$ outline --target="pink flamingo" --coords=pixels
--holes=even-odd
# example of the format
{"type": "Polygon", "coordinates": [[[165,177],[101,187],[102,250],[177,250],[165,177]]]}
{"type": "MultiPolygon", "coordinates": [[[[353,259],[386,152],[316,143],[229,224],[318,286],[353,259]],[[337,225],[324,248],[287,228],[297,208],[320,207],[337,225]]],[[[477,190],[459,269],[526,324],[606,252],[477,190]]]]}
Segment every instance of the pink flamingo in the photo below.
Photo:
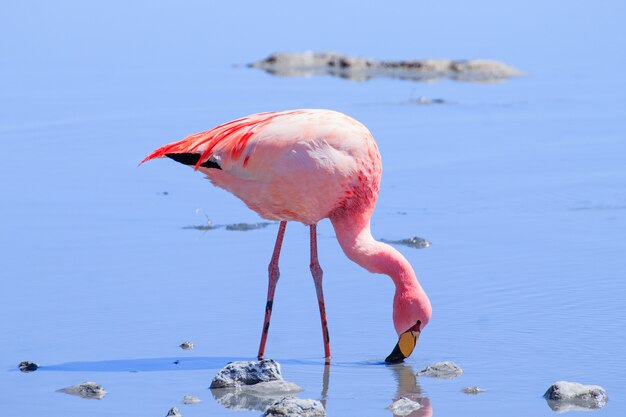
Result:
{"type": "Polygon", "coordinates": [[[167,157],[203,172],[213,184],[234,194],[265,219],[281,221],[269,268],[269,280],[264,322],[258,355],[259,360],[263,359],[273,305],[275,288],[279,277],[278,261],[287,221],[297,221],[310,226],[310,267],[317,294],[323,335],[325,358],[329,361],[331,354],[322,285],[322,273],[317,254],[316,225],[321,219],[330,218],[338,240],[347,257],[371,272],[389,275],[395,285],[393,308],[393,322],[399,338],[391,354],[386,358],[386,362],[401,362],[411,354],[422,330],[431,317],[431,305],[410,264],[396,249],[373,238],[370,231],[370,220],[378,195],[382,169],[381,158],[376,144],[369,130],[356,120],[335,111],[308,109],[255,114],[228,122],[210,130],[190,135],[182,140],[160,147],[145,158],[141,163],[158,157],[167,157]]]}

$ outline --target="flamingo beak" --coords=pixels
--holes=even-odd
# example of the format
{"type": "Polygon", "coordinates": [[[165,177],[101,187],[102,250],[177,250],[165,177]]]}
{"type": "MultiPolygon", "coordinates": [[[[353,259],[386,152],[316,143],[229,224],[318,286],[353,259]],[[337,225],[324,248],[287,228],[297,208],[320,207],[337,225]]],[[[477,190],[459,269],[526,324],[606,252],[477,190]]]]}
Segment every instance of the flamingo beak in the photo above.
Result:
{"type": "Polygon", "coordinates": [[[416,345],[420,335],[420,331],[411,330],[411,329],[401,334],[397,343],[390,355],[385,359],[385,362],[392,363],[397,363],[402,362],[411,355],[416,345]]]}

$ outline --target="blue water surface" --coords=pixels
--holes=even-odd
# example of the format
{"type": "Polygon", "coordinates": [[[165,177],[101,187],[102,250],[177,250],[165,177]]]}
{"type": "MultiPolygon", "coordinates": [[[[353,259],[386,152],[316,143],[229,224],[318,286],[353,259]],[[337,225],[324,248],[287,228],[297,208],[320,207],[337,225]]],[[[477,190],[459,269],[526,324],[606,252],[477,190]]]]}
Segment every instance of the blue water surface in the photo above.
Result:
{"type": "MultiPolygon", "coordinates": [[[[214,374],[229,361],[252,359],[257,351],[264,311],[268,264],[278,225],[248,231],[196,230],[186,226],[259,222],[260,218],[233,196],[210,185],[200,174],[165,159],[136,166],[153,148],[237,117],[261,111],[297,108],[330,108],[348,113],[368,126],[379,143],[384,163],[382,190],[372,224],[374,236],[392,241],[419,235],[433,244],[423,250],[397,246],[413,265],[432,302],[434,314],[413,356],[403,365],[389,367],[381,363],[396,341],[391,319],[393,286],[389,278],[369,274],[343,256],[328,220],[319,224],[319,243],[334,362],[325,368],[316,297],[308,266],[308,228],[295,223],[287,226],[267,355],[280,361],[285,378],[305,388],[299,397],[325,400],[328,416],[392,416],[386,407],[401,396],[419,400],[424,408],[410,415],[547,416],[554,414],[541,396],[552,382],[566,380],[602,385],[611,399],[598,416],[622,416],[626,410],[626,278],[626,53],[625,4],[621,1],[588,2],[559,0],[550,2],[315,2],[26,1],[3,4],[0,13],[0,259],[2,263],[0,286],[0,405],[5,416],[161,416],[177,405],[185,417],[234,415],[207,389],[214,374]],[[484,58],[501,60],[525,72],[525,76],[492,85],[447,81],[423,83],[384,79],[359,82],[329,77],[281,78],[244,66],[277,51],[310,50],[335,51],[383,59],[484,58]],[[454,381],[412,376],[431,362],[453,359],[465,372],[454,381]],[[60,388],[86,381],[97,381],[109,392],[103,400],[85,400],[56,392],[60,388]],[[15,367],[23,359],[43,365],[38,372],[23,375],[15,367]],[[459,392],[465,386],[480,386],[487,391],[475,397],[459,392]],[[181,403],[183,395],[195,395],[204,401],[191,407],[181,403]],[[419,105],[418,98],[444,99],[444,104],[419,105]],[[194,350],[184,351],[177,346],[186,339],[195,342],[194,350]]],[[[260,415],[258,409],[236,415],[260,415]]]]}

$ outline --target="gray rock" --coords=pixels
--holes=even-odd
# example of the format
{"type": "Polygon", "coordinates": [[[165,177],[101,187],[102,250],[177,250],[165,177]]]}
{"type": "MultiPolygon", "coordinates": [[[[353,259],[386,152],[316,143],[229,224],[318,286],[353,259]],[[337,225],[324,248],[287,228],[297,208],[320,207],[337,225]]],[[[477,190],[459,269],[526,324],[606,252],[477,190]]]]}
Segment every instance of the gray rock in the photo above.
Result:
{"type": "Polygon", "coordinates": [[[237,411],[248,410],[266,411],[269,407],[287,396],[293,396],[303,389],[296,384],[282,380],[274,380],[276,381],[262,382],[253,385],[224,388],[217,388],[211,389],[214,399],[223,406],[229,409],[237,411]]]}
{"type": "Polygon", "coordinates": [[[325,417],[326,413],[322,404],[318,401],[307,399],[303,399],[287,397],[275,403],[267,409],[263,417],[325,417]]]}
{"type": "Polygon", "coordinates": [[[26,373],[32,372],[36,371],[39,367],[39,365],[33,362],[27,361],[22,361],[18,366],[20,371],[26,373]]]}
{"type": "Polygon", "coordinates": [[[596,409],[604,407],[608,400],[608,396],[606,392],[602,387],[595,385],[584,385],[579,383],[563,381],[558,381],[547,390],[544,395],[551,409],[555,411],[561,412],[573,410],[583,410],[596,409]]]}
{"type": "Polygon", "coordinates": [[[394,415],[401,416],[406,416],[417,410],[421,408],[421,404],[405,397],[402,397],[396,401],[391,404],[388,408],[394,415]]]}
{"type": "Polygon", "coordinates": [[[429,365],[424,369],[417,373],[418,376],[426,376],[436,378],[448,379],[452,379],[462,375],[463,371],[457,364],[451,361],[447,361],[443,362],[439,362],[429,365]]]}
{"type": "Polygon", "coordinates": [[[461,390],[463,393],[475,395],[479,394],[484,392],[485,390],[476,386],[468,386],[470,387],[465,387],[461,390]]]}
{"type": "Polygon", "coordinates": [[[235,387],[247,385],[253,385],[258,383],[279,380],[283,380],[280,369],[280,365],[275,361],[271,359],[266,359],[261,361],[244,361],[232,362],[220,370],[211,382],[210,388],[216,388],[235,387]]]}
{"type": "Polygon", "coordinates": [[[445,78],[463,81],[476,82],[492,82],[501,81],[507,78],[521,75],[520,71],[501,62],[489,60],[442,60],[436,59],[385,61],[346,55],[334,52],[319,52],[308,51],[299,53],[275,53],[262,60],[249,64],[250,67],[260,68],[274,75],[283,76],[297,76],[328,75],[355,80],[366,80],[378,77],[386,77],[417,81],[428,81],[445,78]]]}
{"type": "Polygon", "coordinates": [[[94,382],[85,382],[83,383],[66,387],[59,390],[58,391],[88,399],[101,399],[107,394],[103,387],[98,384],[94,382]]]}
{"type": "Polygon", "coordinates": [[[180,348],[184,350],[189,350],[193,349],[194,345],[193,343],[189,341],[185,341],[179,345],[180,348]]]}
{"type": "Polygon", "coordinates": [[[233,231],[247,231],[254,230],[266,227],[274,223],[270,222],[259,222],[257,223],[242,223],[230,224],[225,226],[226,230],[233,231]]]}
{"type": "Polygon", "coordinates": [[[423,238],[419,237],[413,237],[404,239],[396,240],[389,240],[381,239],[381,241],[392,244],[399,244],[419,249],[427,248],[431,246],[431,242],[423,238]]]}
{"type": "Polygon", "coordinates": [[[421,96],[416,99],[409,100],[408,103],[415,104],[423,105],[438,104],[445,104],[446,100],[438,98],[432,99],[431,99],[427,97],[421,96]]]}
{"type": "Polygon", "coordinates": [[[201,402],[202,400],[194,396],[189,395],[185,395],[187,396],[184,396],[182,402],[187,405],[197,404],[201,402]]]}
{"type": "Polygon", "coordinates": [[[182,415],[177,407],[171,407],[166,416],[167,417],[182,417],[182,415]]]}

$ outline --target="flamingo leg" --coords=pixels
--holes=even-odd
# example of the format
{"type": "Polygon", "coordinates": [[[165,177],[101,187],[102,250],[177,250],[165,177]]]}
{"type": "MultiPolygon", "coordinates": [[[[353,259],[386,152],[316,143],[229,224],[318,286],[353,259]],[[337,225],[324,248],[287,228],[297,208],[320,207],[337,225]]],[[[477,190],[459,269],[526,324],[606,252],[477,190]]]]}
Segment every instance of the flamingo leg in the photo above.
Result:
{"type": "Polygon", "coordinates": [[[312,274],[316,289],[320,314],[324,344],[325,358],[328,364],[330,361],[331,355],[329,337],[323,292],[322,283],[323,271],[318,261],[316,224],[310,226],[310,248],[311,254],[310,269],[312,274]]]}
{"type": "Polygon", "coordinates": [[[264,357],[265,348],[272,310],[275,290],[280,275],[278,263],[286,225],[286,221],[281,221],[272,257],[268,269],[269,276],[268,285],[268,290],[264,321],[258,355],[258,360],[262,360],[264,357]]]}

